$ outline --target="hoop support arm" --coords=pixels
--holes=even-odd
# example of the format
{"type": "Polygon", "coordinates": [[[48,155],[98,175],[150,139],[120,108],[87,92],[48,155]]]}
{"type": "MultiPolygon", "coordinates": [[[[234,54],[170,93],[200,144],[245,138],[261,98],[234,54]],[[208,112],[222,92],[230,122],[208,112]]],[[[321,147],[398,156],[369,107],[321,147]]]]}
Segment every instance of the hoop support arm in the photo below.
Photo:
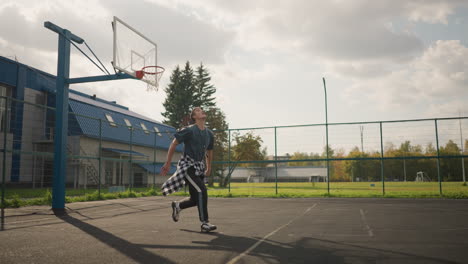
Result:
{"type": "MultiPolygon", "coordinates": [[[[62,28],[56,25],[49,21],[45,21],[47,22],[44,22],[44,27],[48,28],[48,29],[57,33],[60,34],[64,35],[64,32],[69,30],[67,30],[62,28]]],[[[85,41],[83,39],[77,36],[70,32],[70,39],[79,44],[81,44],[85,41]]]]}
{"type": "Polygon", "coordinates": [[[110,75],[90,76],[88,77],[70,78],[66,80],[68,84],[86,83],[89,82],[109,81],[113,80],[130,79],[136,79],[136,78],[126,73],[116,73],[118,74],[110,75]]]}

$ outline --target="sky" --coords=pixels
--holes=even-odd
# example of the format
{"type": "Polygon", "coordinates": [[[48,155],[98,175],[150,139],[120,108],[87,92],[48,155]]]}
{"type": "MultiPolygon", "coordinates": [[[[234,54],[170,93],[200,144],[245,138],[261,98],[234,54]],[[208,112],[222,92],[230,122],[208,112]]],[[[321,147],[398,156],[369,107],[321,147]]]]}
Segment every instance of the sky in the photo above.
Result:
{"type": "MultiPolygon", "coordinates": [[[[113,51],[111,20],[117,16],[158,44],[158,64],[166,68],[158,92],[148,92],[144,83],[134,80],[129,80],[73,85],[73,89],[127,106],[133,111],[161,121],[166,87],[173,69],[178,65],[183,66],[187,60],[195,67],[202,63],[207,67],[212,77],[212,84],[217,88],[216,99],[218,106],[225,112],[230,128],[237,128],[325,123],[324,92],[322,78],[326,78],[328,101],[328,122],[344,122],[468,116],[468,1],[456,0],[393,0],[385,1],[363,0],[342,0],[320,1],[305,0],[249,1],[208,0],[86,1],[7,1],[0,2],[0,55],[10,58],[55,75],[57,64],[57,35],[43,27],[44,21],[50,21],[83,38],[109,69],[113,51]]],[[[71,60],[71,76],[76,77],[102,74],[93,64],[73,48],[71,60]]]]}

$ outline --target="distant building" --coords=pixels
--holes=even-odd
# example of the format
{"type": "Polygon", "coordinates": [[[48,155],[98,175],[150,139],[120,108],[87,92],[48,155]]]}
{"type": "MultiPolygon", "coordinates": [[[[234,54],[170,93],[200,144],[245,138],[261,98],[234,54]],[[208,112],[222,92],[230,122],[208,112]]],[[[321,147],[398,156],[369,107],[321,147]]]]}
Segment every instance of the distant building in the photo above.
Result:
{"type": "MultiPolygon", "coordinates": [[[[290,156],[277,156],[276,160],[279,161],[286,161],[290,160],[290,156]]],[[[288,165],[288,163],[286,162],[278,162],[277,165],[279,167],[284,167],[288,165]]],[[[273,155],[269,155],[271,156],[267,156],[266,159],[269,160],[275,161],[275,156],[273,155]]],[[[274,165],[274,164],[268,164],[267,167],[275,166],[274,165]]]]}
{"type": "MultiPolygon", "coordinates": [[[[70,90],[69,101],[68,145],[67,146],[68,156],[66,185],[77,187],[98,185],[99,180],[103,185],[114,186],[124,185],[143,186],[154,183],[162,183],[167,177],[159,176],[161,163],[165,161],[175,128],[131,111],[127,107],[76,91],[70,90]],[[99,174],[99,153],[101,153],[101,170],[99,174]]],[[[0,149],[4,148],[4,138],[6,138],[6,182],[30,184],[37,187],[51,185],[53,174],[53,141],[55,125],[55,76],[0,56],[0,149]],[[7,106],[5,103],[6,97],[12,98],[7,106]]],[[[182,151],[182,146],[178,146],[174,158],[178,158],[182,151]]],[[[0,173],[3,173],[3,163],[0,159],[0,173]]],[[[174,167],[170,171],[176,171],[174,167]]]]}
{"type": "MultiPolygon", "coordinates": [[[[327,167],[303,166],[292,167],[286,166],[278,166],[277,173],[275,166],[271,167],[251,167],[247,168],[243,167],[236,167],[232,174],[231,179],[234,182],[275,182],[277,178],[279,182],[327,182],[327,167]]],[[[227,174],[227,171],[224,173],[227,174]]]]}

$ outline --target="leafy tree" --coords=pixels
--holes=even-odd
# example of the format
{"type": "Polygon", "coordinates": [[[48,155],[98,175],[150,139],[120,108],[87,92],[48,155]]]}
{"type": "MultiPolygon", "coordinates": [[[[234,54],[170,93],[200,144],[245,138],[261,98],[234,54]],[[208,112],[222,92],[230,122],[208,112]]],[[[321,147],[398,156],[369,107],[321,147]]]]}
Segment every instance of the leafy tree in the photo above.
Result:
{"type": "MultiPolygon", "coordinates": [[[[318,159],[322,159],[319,154],[315,153],[311,153],[309,154],[305,152],[294,152],[292,156],[289,157],[289,160],[297,160],[318,159]]],[[[321,161],[312,161],[296,162],[292,161],[294,162],[288,162],[288,166],[323,166],[323,162],[321,161]]]]}
{"type": "MultiPolygon", "coordinates": [[[[232,158],[237,161],[261,161],[266,159],[266,148],[262,148],[263,139],[259,136],[255,136],[252,131],[242,136],[236,135],[234,138],[235,144],[231,148],[233,152],[232,158]]],[[[244,167],[248,167],[248,164],[241,164],[238,166],[244,167]]],[[[259,166],[266,166],[266,164],[262,164],[264,165],[259,166]]]]}
{"type": "Polygon", "coordinates": [[[430,144],[427,144],[425,150],[425,154],[428,156],[433,156],[437,155],[437,151],[435,147],[434,147],[432,143],[428,143],[430,144]]]}
{"type": "MultiPolygon", "coordinates": [[[[213,151],[214,155],[213,160],[216,161],[223,161],[227,160],[228,146],[228,126],[225,115],[219,108],[214,107],[206,111],[207,115],[207,119],[206,122],[208,127],[213,130],[214,134],[214,147],[213,151]]],[[[222,179],[224,178],[224,170],[227,164],[212,164],[212,177],[209,178],[209,186],[213,186],[215,177],[222,179]]]]}
{"type": "MultiPolygon", "coordinates": [[[[442,158],[440,163],[441,171],[442,176],[445,181],[453,181],[457,180],[459,181],[462,179],[461,174],[462,176],[462,171],[460,159],[450,158],[442,158]]],[[[440,156],[457,156],[461,154],[461,150],[457,144],[454,141],[450,140],[445,145],[440,147],[440,156]]]]}
{"type": "Polygon", "coordinates": [[[359,181],[376,181],[380,180],[380,169],[381,169],[379,160],[359,160],[359,158],[380,158],[380,152],[361,152],[359,148],[356,145],[347,156],[349,158],[354,158],[357,160],[346,160],[344,166],[345,171],[350,177],[353,181],[357,181],[359,178],[359,181]]]}
{"type": "MultiPolygon", "coordinates": [[[[262,148],[263,139],[259,136],[255,136],[252,131],[241,136],[237,133],[233,135],[234,139],[234,143],[231,147],[231,161],[261,161],[266,159],[267,153],[266,148],[262,148]]],[[[224,187],[228,184],[233,173],[237,166],[244,167],[248,167],[248,164],[241,164],[233,163],[229,168],[228,172],[226,176],[222,182],[220,182],[220,186],[224,187]]],[[[258,165],[261,167],[265,167],[266,166],[265,162],[258,165]]]]}
{"type": "Polygon", "coordinates": [[[417,172],[423,170],[424,160],[418,160],[410,157],[425,156],[422,149],[423,149],[421,145],[412,145],[410,141],[406,141],[402,143],[398,149],[387,150],[384,155],[387,157],[409,157],[411,158],[405,159],[397,159],[385,160],[384,165],[385,174],[386,180],[414,180],[417,172]]]}
{"type": "MultiPolygon", "coordinates": [[[[322,166],[327,166],[327,161],[326,163],[327,155],[327,146],[324,146],[324,148],[321,157],[321,158],[325,160],[323,161],[322,166]]],[[[335,149],[334,151],[330,144],[329,146],[328,144],[328,157],[329,159],[333,158],[335,154],[335,149]]],[[[330,171],[329,169],[330,178],[331,180],[331,175],[334,175],[334,168],[332,165],[332,163],[334,162],[330,161],[330,171]]]]}
{"type": "MultiPolygon", "coordinates": [[[[331,170],[334,173],[330,175],[331,180],[343,182],[344,181],[349,181],[351,180],[350,176],[346,173],[346,170],[345,161],[341,161],[340,160],[336,161],[332,161],[331,164],[331,170]]],[[[340,149],[336,152],[335,157],[338,158],[344,158],[345,156],[345,151],[342,149],[340,149]]]]}
{"type": "MultiPolygon", "coordinates": [[[[335,152],[334,148],[333,150],[331,146],[332,145],[328,145],[328,154],[329,158],[332,158],[334,156],[335,152]]],[[[324,146],[324,149],[322,153],[322,157],[326,158],[327,156],[327,146],[324,146]]]]}

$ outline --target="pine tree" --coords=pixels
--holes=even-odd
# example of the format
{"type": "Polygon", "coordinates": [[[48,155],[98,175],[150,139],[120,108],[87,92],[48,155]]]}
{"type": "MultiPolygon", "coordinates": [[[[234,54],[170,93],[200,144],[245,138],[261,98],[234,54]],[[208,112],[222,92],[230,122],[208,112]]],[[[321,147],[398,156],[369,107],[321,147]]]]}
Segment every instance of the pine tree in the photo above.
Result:
{"type": "Polygon", "coordinates": [[[206,111],[211,108],[216,107],[215,97],[214,96],[216,89],[211,83],[210,85],[211,78],[208,71],[206,67],[201,63],[199,67],[197,67],[194,81],[195,91],[194,97],[195,97],[194,105],[202,107],[206,111]]]}
{"type": "Polygon", "coordinates": [[[163,104],[164,108],[165,108],[165,112],[161,113],[164,118],[163,122],[171,126],[177,126],[177,116],[178,108],[177,99],[176,99],[178,91],[180,87],[180,80],[181,72],[179,66],[177,66],[172,73],[170,78],[170,82],[164,90],[167,96],[163,104]]]}
{"type": "Polygon", "coordinates": [[[178,65],[170,77],[170,82],[168,86],[165,90],[167,97],[163,105],[165,108],[165,112],[161,114],[165,117],[164,123],[177,128],[188,125],[188,121],[190,120],[190,112],[192,108],[197,106],[201,107],[206,111],[216,107],[215,97],[214,96],[216,89],[210,82],[211,78],[206,67],[202,64],[197,68],[195,74],[188,61],[187,61],[183,70],[182,71],[178,65]]]}
{"type": "Polygon", "coordinates": [[[176,67],[171,76],[169,84],[165,90],[167,97],[163,105],[166,111],[161,114],[165,118],[164,123],[174,127],[179,128],[186,125],[184,122],[190,114],[190,110],[194,105],[195,88],[194,83],[194,74],[189,62],[187,61],[183,71],[181,71],[179,66],[176,67]]]}
{"type": "Polygon", "coordinates": [[[192,109],[195,105],[196,98],[195,79],[193,70],[190,65],[189,61],[187,61],[184,69],[181,76],[181,84],[182,90],[180,96],[184,98],[181,105],[180,104],[182,114],[179,117],[179,127],[182,127],[188,125],[190,121],[190,113],[192,109]]]}

